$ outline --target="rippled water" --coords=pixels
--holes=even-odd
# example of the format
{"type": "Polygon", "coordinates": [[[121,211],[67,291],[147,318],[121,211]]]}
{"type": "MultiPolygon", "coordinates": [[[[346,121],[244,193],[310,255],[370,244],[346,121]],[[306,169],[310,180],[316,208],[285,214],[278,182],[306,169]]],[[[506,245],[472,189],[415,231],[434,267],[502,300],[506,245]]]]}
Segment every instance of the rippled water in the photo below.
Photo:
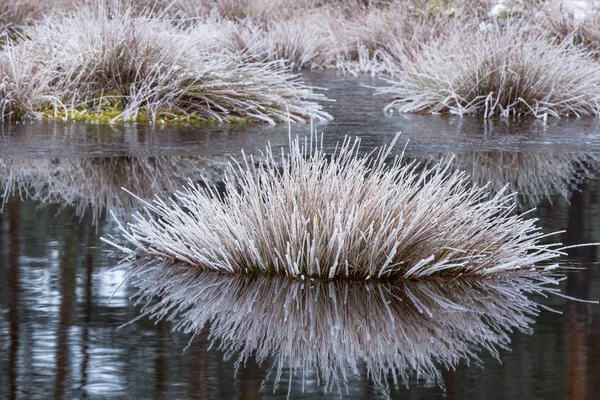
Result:
{"type": "MultiPolygon", "coordinates": [[[[90,127],[82,124],[34,124],[2,126],[0,145],[0,191],[10,189],[14,196],[6,196],[0,216],[0,398],[286,398],[348,397],[357,398],[442,398],[600,398],[600,351],[596,340],[600,332],[600,306],[551,296],[532,295],[515,303],[516,293],[505,300],[491,288],[463,291],[448,285],[446,295],[456,307],[441,306],[421,284],[392,290],[376,286],[334,286],[312,282],[201,280],[170,270],[123,282],[125,274],[98,237],[117,231],[104,212],[106,208],[125,216],[140,206],[119,189],[125,185],[146,197],[171,191],[189,177],[197,181],[201,173],[216,182],[229,157],[262,149],[269,141],[275,146],[287,145],[288,126],[257,126],[204,128],[90,127]],[[144,303],[134,303],[139,286],[156,306],[156,293],[176,301],[194,298],[181,313],[158,323],[143,313],[144,303]],[[366,372],[379,371],[385,358],[406,363],[408,388],[393,385],[393,374],[387,374],[388,386],[366,372]],[[544,309],[507,324],[530,301],[550,307],[563,314],[544,309]],[[422,367],[432,358],[438,362],[415,376],[409,364],[420,356],[422,367]],[[456,368],[449,371],[442,365],[453,354],[458,354],[456,368]],[[464,337],[472,338],[467,347],[476,351],[472,357],[463,351],[464,337]],[[403,299],[403,306],[388,308],[389,299],[403,299]],[[322,372],[337,371],[330,382],[324,382],[322,372]],[[485,332],[483,321],[499,328],[485,332]],[[169,281],[186,294],[171,292],[169,281]],[[205,283],[212,282],[221,290],[213,291],[205,283]],[[264,358],[265,348],[278,350],[264,358]],[[173,330],[178,322],[187,333],[173,330]],[[227,321],[239,321],[236,330],[227,321]],[[346,380],[338,374],[350,370],[346,380]],[[502,329],[516,328],[502,336],[502,329]],[[484,342],[478,333],[487,332],[484,342]]],[[[596,179],[600,154],[600,128],[596,119],[483,123],[480,119],[439,116],[384,116],[381,111],[386,99],[372,98],[370,89],[333,74],[312,74],[314,84],[328,87],[328,95],[338,102],[327,105],[337,121],[315,127],[324,133],[324,142],[330,149],[346,134],[361,136],[365,150],[388,143],[398,130],[409,140],[407,154],[425,163],[454,157],[453,165],[467,170],[477,182],[492,181],[490,188],[497,191],[505,184],[523,193],[517,199],[525,209],[535,204],[544,232],[566,230],[555,238],[567,244],[600,241],[600,185],[596,179]]],[[[565,294],[583,299],[600,299],[600,277],[596,247],[572,249],[562,262],[578,266],[560,286],[565,294]]],[[[308,126],[292,126],[292,134],[307,134],[308,126]]],[[[363,85],[377,85],[376,81],[362,79],[363,85]]]]}

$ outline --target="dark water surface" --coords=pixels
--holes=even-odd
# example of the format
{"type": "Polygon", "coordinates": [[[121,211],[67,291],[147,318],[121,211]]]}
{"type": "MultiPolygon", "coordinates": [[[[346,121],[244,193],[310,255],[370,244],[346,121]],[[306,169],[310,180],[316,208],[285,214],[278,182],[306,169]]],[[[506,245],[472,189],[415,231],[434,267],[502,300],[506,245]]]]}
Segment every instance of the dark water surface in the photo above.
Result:
{"type": "MultiPolygon", "coordinates": [[[[326,143],[333,145],[346,134],[361,137],[365,149],[388,143],[393,135],[400,131],[411,144],[407,150],[409,154],[417,154],[466,150],[473,151],[499,150],[508,151],[600,152],[600,120],[595,118],[549,120],[545,122],[529,119],[514,121],[484,121],[473,117],[457,118],[453,116],[404,114],[384,115],[382,109],[390,101],[383,96],[373,96],[372,86],[381,85],[383,81],[367,78],[352,79],[330,72],[307,74],[309,84],[328,89],[325,94],[335,102],[324,103],[325,108],[334,118],[333,122],[316,125],[316,129],[325,134],[326,143]]],[[[250,124],[243,126],[219,125],[205,128],[189,127],[161,127],[135,126],[121,127],[91,126],[83,124],[27,123],[23,125],[3,126],[0,132],[0,157],[83,157],[171,155],[200,154],[207,157],[238,155],[241,148],[247,150],[262,149],[268,140],[275,146],[282,146],[288,143],[288,127],[285,123],[274,126],[262,124],[250,124]]],[[[299,124],[292,127],[292,135],[300,135],[310,132],[310,124],[299,124]]]]}
{"type": "MultiPolygon", "coordinates": [[[[188,279],[179,286],[187,295],[171,294],[161,274],[122,284],[125,276],[98,237],[117,233],[115,224],[108,221],[105,208],[125,217],[140,206],[120,190],[122,185],[145,197],[172,192],[188,177],[196,180],[203,174],[216,181],[229,157],[262,149],[270,141],[275,147],[287,145],[288,126],[259,126],[196,128],[102,127],[77,124],[34,124],[2,126],[0,136],[0,194],[4,193],[0,215],[0,399],[59,398],[204,399],[309,398],[430,398],[492,398],[600,399],[600,306],[554,296],[522,298],[501,288],[467,291],[449,286],[447,294],[457,305],[484,310],[488,319],[430,302],[431,316],[411,306],[390,309],[382,299],[403,298],[408,305],[433,296],[428,288],[410,286],[397,293],[380,287],[338,287],[309,283],[213,282],[217,292],[188,279]],[[185,306],[192,310],[182,318],[194,335],[172,331],[176,322],[139,317],[143,304],[134,304],[138,285],[150,296],[156,293],[175,299],[199,297],[185,306]],[[381,384],[366,374],[367,364],[352,358],[361,354],[371,357],[371,370],[380,371],[387,356],[407,362],[409,388],[381,384]],[[333,382],[317,381],[312,360],[322,355],[331,377],[355,363],[357,375],[333,382]],[[417,377],[409,363],[421,356],[420,365],[427,365],[432,356],[441,361],[458,354],[455,370],[436,364],[437,380],[433,369],[422,369],[417,377]],[[530,301],[540,302],[562,313],[541,310],[538,316],[518,315],[530,301]],[[397,344],[385,340],[394,333],[388,320],[398,321],[403,334],[397,344]],[[463,341],[481,358],[464,357],[463,341]],[[500,330],[485,330],[479,321],[496,322],[500,330]],[[313,320],[291,311],[312,309],[313,320]],[[291,364],[304,366],[302,372],[290,373],[291,364]],[[278,352],[263,359],[265,346],[278,352]],[[534,333],[516,329],[518,324],[532,328],[534,333]],[[231,319],[239,322],[237,330],[226,323],[231,319]],[[438,337],[456,338],[440,345],[438,337]],[[497,356],[486,346],[495,343],[497,356]],[[238,365],[240,351],[246,358],[238,365]],[[502,328],[514,328],[503,336],[502,328]],[[354,305],[344,312],[342,304],[354,305]]],[[[371,97],[371,90],[330,74],[310,75],[316,85],[326,86],[337,102],[328,105],[336,121],[315,128],[324,132],[324,144],[330,148],[346,134],[362,137],[365,150],[388,143],[397,130],[410,139],[407,154],[425,163],[454,157],[453,166],[467,170],[478,183],[490,181],[492,191],[507,185],[523,194],[516,199],[525,209],[534,206],[544,232],[566,231],[553,238],[567,244],[600,241],[600,183],[595,179],[600,166],[600,127],[597,119],[496,122],[438,116],[385,116],[380,112],[386,100],[371,97]]],[[[572,249],[560,263],[578,266],[560,286],[564,294],[582,299],[600,300],[600,278],[597,247],[572,249]]],[[[311,127],[293,126],[291,134],[305,134],[311,127]]],[[[376,85],[375,81],[363,79],[364,85],[376,85]]]]}

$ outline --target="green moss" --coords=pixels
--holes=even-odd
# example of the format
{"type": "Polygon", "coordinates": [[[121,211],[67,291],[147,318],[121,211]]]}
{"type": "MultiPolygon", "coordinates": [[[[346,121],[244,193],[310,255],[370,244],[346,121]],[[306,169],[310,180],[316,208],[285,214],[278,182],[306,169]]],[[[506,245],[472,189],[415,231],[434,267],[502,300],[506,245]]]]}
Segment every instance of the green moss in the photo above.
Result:
{"type": "Polygon", "coordinates": [[[246,118],[230,117],[222,120],[212,119],[208,119],[198,114],[193,113],[189,114],[182,112],[168,112],[160,113],[156,119],[149,118],[146,111],[142,109],[136,114],[135,118],[124,119],[120,98],[116,96],[110,97],[104,97],[100,100],[90,101],[76,107],[64,108],[66,107],[58,107],[53,104],[44,104],[38,111],[38,115],[43,119],[53,121],[81,121],[93,124],[113,124],[125,123],[148,124],[173,125],[213,126],[222,123],[229,123],[233,125],[244,125],[249,122],[246,118]]]}
{"type": "Polygon", "coordinates": [[[453,18],[457,17],[457,10],[453,7],[449,5],[442,4],[441,2],[435,1],[428,1],[422,4],[422,8],[417,9],[419,13],[423,16],[429,16],[433,15],[446,17],[449,18],[453,18]]]}
{"type": "Polygon", "coordinates": [[[84,109],[86,108],[56,109],[45,109],[41,110],[41,117],[48,120],[63,121],[83,121],[91,123],[96,123],[107,124],[112,123],[118,120],[122,112],[119,108],[105,108],[98,110],[84,109]]]}

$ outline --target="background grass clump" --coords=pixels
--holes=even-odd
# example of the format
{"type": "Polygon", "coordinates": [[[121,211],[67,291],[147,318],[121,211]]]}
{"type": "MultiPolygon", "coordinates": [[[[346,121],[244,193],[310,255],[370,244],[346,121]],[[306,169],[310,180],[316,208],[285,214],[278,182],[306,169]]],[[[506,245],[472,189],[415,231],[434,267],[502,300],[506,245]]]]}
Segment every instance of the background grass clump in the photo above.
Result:
{"type": "Polygon", "coordinates": [[[221,121],[244,120],[274,123],[278,121],[300,122],[311,119],[324,120],[330,118],[316,101],[326,99],[305,85],[283,65],[274,63],[244,61],[243,55],[221,50],[218,44],[218,35],[208,23],[181,26],[146,15],[136,15],[132,8],[101,6],[82,9],[74,14],[60,14],[23,29],[22,39],[9,42],[0,53],[0,110],[4,119],[29,117],[36,118],[52,116],[79,117],[112,115],[112,121],[123,121],[184,119],[188,117],[221,121]]]}
{"type": "Polygon", "coordinates": [[[379,90],[391,99],[390,107],[403,112],[477,114],[487,117],[521,115],[556,117],[598,115],[600,30],[600,6],[592,1],[404,0],[375,1],[303,0],[154,0],[150,2],[134,0],[56,0],[41,2],[20,0],[0,3],[0,28],[4,33],[0,43],[0,110],[4,119],[31,118],[78,119],[94,122],[160,122],[209,120],[214,121],[301,121],[330,118],[316,102],[326,99],[304,84],[291,71],[334,69],[353,75],[364,74],[387,78],[390,86],[379,90]],[[118,107],[98,109],[106,92],[118,97],[118,107]]]}
{"type": "Polygon", "coordinates": [[[405,57],[402,66],[388,81],[391,85],[378,89],[379,93],[393,96],[394,100],[386,107],[404,112],[446,113],[459,115],[478,114],[486,117],[532,115],[536,117],[551,117],[598,115],[600,111],[600,67],[592,54],[566,40],[559,41],[548,38],[543,30],[519,24],[502,26],[495,24],[481,26],[475,33],[470,27],[456,25],[448,35],[425,45],[411,57],[405,57]]]}

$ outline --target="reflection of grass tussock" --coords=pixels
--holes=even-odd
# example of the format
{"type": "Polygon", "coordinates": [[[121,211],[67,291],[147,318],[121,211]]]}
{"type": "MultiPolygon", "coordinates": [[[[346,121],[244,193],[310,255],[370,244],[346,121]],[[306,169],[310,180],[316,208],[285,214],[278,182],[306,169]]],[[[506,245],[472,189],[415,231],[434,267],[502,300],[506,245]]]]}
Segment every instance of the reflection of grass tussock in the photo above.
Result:
{"type": "Polygon", "coordinates": [[[289,156],[284,154],[281,166],[276,166],[270,147],[258,166],[248,157],[243,165],[229,168],[225,175],[226,195],[222,196],[214,189],[191,185],[175,194],[176,201],[155,200],[152,204],[146,203],[147,213],[134,215],[134,222],[120,229],[133,249],[115,245],[131,255],[140,254],[186,262],[204,269],[232,273],[278,273],[292,276],[347,277],[358,279],[388,279],[421,277],[433,275],[489,274],[523,268],[535,268],[537,263],[553,258],[559,254],[554,245],[541,245],[538,240],[543,236],[533,221],[512,213],[515,207],[511,196],[501,192],[491,197],[485,188],[472,187],[463,172],[450,173],[441,165],[418,172],[415,164],[403,165],[398,157],[390,166],[384,161],[389,152],[382,150],[375,159],[358,156],[358,141],[347,140],[330,159],[316,142],[302,144],[297,140],[292,142],[289,156]]]}
{"type": "Polygon", "coordinates": [[[441,158],[452,160],[451,167],[468,173],[476,185],[481,186],[488,184],[492,192],[496,193],[508,187],[508,192],[516,193],[521,198],[534,205],[545,199],[549,199],[554,195],[560,195],[568,199],[572,190],[583,180],[593,177],[593,168],[598,162],[598,157],[593,154],[567,153],[519,152],[514,152],[492,151],[494,152],[466,152],[432,157],[434,163],[441,158]]]}
{"type": "Polygon", "coordinates": [[[326,282],[316,280],[297,281],[276,277],[235,277],[194,271],[186,265],[138,262],[131,271],[133,284],[139,288],[138,301],[144,304],[140,318],[145,316],[172,321],[176,330],[196,336],[209,322],[211,340],[227,357],[235,359],[238,367],[252,357],[268,367],[275,386],[287,379],[284,374],[291,373],[290,381],[305,383],[317,380],[327,390],[342,387],[348,380],[366,373],[376,386],[384,390],[389,389],[389,383],[408,385],[410,378],[415,377],[428,384],[442,384],[441,368],[450,368],[462,362],[479,361],[478,353],[484,349],[499,359],[499,351],[510,346],[510,331],[532,332],[530,326],[541,307],[527,296],[532,293],[556,293],[559,289],[545,286],[556,281],[542,275],[536,279],[515,275],[476,280],[461,278],[442,284],[436,281],[407,282],[399,285],[378,283],[342,281],[326,282]],[[158,295],[160,301],[152,301],[158,295]]]}
{"type": "Polygon", "coordinates": [[[66,159],[0,160],[2,198],[6,201],[11,194],[17,194],[23,197],[27,197],[45,204],[52,203],[75,207],[77,215],[83,216],[87,211],[91,212],[95,223],[106,208],[118,214],[130,213],[137,205],[135,200],[123,192],[122,187],[134,187],[144,198],[150,198],[156,194],[171,193],[194,172],[199,168],[198,162],[188,157],[110,157],[106,158],[82,158],[66,159]]]}
{"type": "Polygon", "coordinates": [[[496,116],[531,115],[538,117],[552,116],[557,117],[572,115],[598,115],[600,111],[600,68],[590,53],[571,45],[570,41],[557,42],[549,40],[542,29],[510,24],[506,26],[490,25],[475,31],[469,27],[456,27],[445,37],[425,45],[408,60],[389,82],[391,86],[379,89],[380,93],[392,95],[395,99],[388,107],[404,112],[420,112],[462,114],[480,114],[486,117],[496,116]]]}
{"type": "Polygon", "coordinates": [[[218,45],[219,29],[208,22],[181,27],[169,21],[155,19],[150,15],[136,15],[131,8],[101,6],[84,8],[73,14],[62,14],[47,18],[23,30],[24,39],[9,43],[0,54],[0,73],[3,79],[0,85],[1,107],[3,118],[24,117],[71,118],[103,121],[103,115],[109,115],[111,121],[164,121],[192,119],[226,121],[243,119],[273,123],[277,121],[304,121],[310,118],[325,119],[330,118],[315,101],[325,98],[301,83],[280,64],[243,61],[242,56],[222,50],[218,45]]]}

